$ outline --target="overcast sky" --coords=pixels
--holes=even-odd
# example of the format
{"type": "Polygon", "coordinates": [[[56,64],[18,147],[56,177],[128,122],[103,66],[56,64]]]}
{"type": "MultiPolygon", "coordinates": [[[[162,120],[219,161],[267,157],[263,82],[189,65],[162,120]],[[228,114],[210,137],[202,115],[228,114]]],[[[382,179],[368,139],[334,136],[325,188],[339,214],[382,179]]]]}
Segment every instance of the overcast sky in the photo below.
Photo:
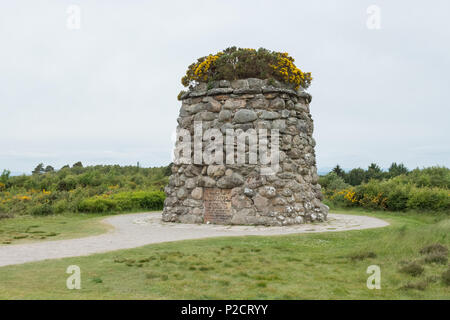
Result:
{"type": "Polygon", "coordinates": [[[81,160],[85,164],[134,164],[138,161],[144,166],[166,165],[171,161],[172,139],[180,104],[175,97],[182,88],[180,80],[186,69],[196,58],[233,46],[252,48],[264,47],[273,50],[287,52],[295,58],[297,66],[313,74],[311,111],[314,121],[318,169],[334,166],[338,162],[343,168],[366,167],[373,161],[386,168],[392,161],[403,162],[410,168],[437,165],[450,166],[449,138],[450,66],[450,2],[446,1],[224,1],[111,1],[50,1],[32,0],[26,1],[1,1],[0,8],[0,106],[1,123],[0,146],[0,170],[6,168],[16,172],[30,172],[40,161],[58,168],[81,160]],[[80,30],[67,28],[68,8],[73,3],[81,9],[80,30]],[[369,29],[367,7],[377,5],[380,10],[381,29],[369,29]]]}

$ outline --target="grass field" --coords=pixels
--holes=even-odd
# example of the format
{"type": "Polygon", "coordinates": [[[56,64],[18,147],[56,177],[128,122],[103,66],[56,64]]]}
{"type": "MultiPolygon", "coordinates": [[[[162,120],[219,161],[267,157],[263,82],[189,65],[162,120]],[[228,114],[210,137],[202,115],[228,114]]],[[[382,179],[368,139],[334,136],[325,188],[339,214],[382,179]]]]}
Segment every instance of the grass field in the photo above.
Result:
{"type": "Polygon", "coordinates": [[[94,214],[81,214],[67,214],[44,216],[39,217],[33,216],[20,216],[13,218],[0,220],[0,245],[6,245],[40,241],[65,239],[72,238],[76,238],[99,234],[106,232],[111,227],[99,221],[104,219],[106,215],[94,214]]]}
{"type": "Polygon", "coordinates": [[[384,228],[355,231],[266,237],[256,236],[194,240],[167,243],[82,257],[46,261],[0,268],[0,298],[5,299],[164,299],[450,299],[450,288],[441,276],[449,267],[445,250],[424,254],[419,251],[427,245],[439,243],[449,248],[450,242],[450,217],[416,213],[396,214],[377,212],[367,213],[389,221],[392,225],[384,228]],[[66,270],[69,265],[77,265],[81,268],[82,290],[67,290],[66,285],[66,270]],[[366,286],[367,277],[366,270],[369,265],[378,265],[381,269],[381,290],[369,290],[366,286]]]}

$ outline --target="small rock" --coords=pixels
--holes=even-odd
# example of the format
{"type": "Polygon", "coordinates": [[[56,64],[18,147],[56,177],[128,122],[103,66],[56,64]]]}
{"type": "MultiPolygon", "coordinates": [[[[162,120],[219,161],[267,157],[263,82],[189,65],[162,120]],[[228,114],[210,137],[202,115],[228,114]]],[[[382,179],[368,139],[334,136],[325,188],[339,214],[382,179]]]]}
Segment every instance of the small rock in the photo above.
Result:
{"type": "Polygon", "coordinates": [[[255,191],[249,188],[244,188],[244,194],[249,197],[253,197],[255,195],[255,191]]]}
{"type": "Polygon", "coordinates": [[[231,119],[232,114],[231,111],[227,110],[224,110],[220,111],[220,112],[218,117],[219,121],[226,121],[230,119],[231,119]]]}
{"type": "Polygon", "coordinates": [[[220,177],[224,175],[226,169],[224,165],[209,165],[207,171],[207,175],[211,177],[220,177]]]}
{"type": "Polygon", "coordinates": [[[257,115],[254,111],[245,109],[240,109],[242,110],[238,110],[235,115],[233,121],[236,123],[244,123],[253,121],[257,119],[257,115]]]}
{"type": "Polygon", "coordinates": [[[213,179],[209,177],[203,176],[198,183],[199,186],[204,187],[214,187],[216,185],[216,181],[213,179]]]}
{"type": "Polygon", "coordinates": [[[274,99],[271,102],[271,107],[275,109],[283,109],[285,108],[285,104],[284,100],[278,97],[274,99]]]}
{"type": "Polygon", "coordinates": [[[231,86],[233,89],[248,88],[249,88],[249,84],[247,80],[245,79],[237,79],[239,80],[235,80],[231,81],[231,86]]]}
{"type": "Polygon", "coordinates": [[[270,186],[265,186],[261,188],[260,187],[259,193],[263,196],[267,198],[272,198],[276,196],[276,189],[274,187],[270,186]]]}
{"type": "Polygon", "coordinates": [[[197,187],[193,189],[191,193],[191,197],[194,199],[198,200],[202,199],[203,195],[203,189],[199,187],[197,187]]]}
{"type": "Polygon", "coordinates": [[[242,185],[244,182],[244,180],[242,176],[236,173],[232,173],[231,175],[222,177],[217,181],[217,185],[220,189],[221,188],[227,189],[232,188],[242,185]]]}
{"type": "Polygon", "coordinates": [[[235,110],[233,109],[243,108],[245,105],[245,100],[235,99],[227,99],[224,104],[223,107],[224,109],[228,109],[235,110]]]}
{"type": "Polygon", "coordinates": [[[262,111],[258,112],[258,115],[260,119],[269,120],[278,119],[280,116],[278,112],[268,111],[264,110],[260,110],[262,111]]]}

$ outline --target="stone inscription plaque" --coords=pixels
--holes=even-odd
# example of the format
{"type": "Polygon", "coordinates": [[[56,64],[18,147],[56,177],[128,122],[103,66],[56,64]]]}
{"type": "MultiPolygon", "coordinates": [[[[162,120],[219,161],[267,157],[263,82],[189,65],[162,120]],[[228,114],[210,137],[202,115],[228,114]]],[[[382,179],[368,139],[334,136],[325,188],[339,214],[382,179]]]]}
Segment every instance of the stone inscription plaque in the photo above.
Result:
{"type": "Polygon", "coordinates": [[[204,188],[204,222],[207,222],[221,224],[225,224],[230,223],[231,219],[231,189],[209,188],[204,188]]]}

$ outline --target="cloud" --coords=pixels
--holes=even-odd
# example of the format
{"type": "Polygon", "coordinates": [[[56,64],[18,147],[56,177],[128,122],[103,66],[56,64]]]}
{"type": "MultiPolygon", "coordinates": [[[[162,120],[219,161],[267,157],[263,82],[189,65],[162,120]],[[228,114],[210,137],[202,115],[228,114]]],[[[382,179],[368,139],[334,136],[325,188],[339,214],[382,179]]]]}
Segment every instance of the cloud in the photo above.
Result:
{"type": "Polygon", "coordinates": [[[314,117],[318,167],[328,167],[339,163],[344,167],[365,166],[372,162],[388,165],[391,161],[404,162],[411,167],[435,164],[449,165],[450,153],[449,146],[448,105],[450,95],[445,78],[450,70],[449,44],[450,24],[446,16],[450,8],[448,2],[436,2],[432,6],[420,1],[400,2],[377,1],[382,13],[381,30],[368,30],[366,26],[366,7],[373,3],[357,1],[336,2],[286,1],[281,5],[275,1],[208,1],[134,2],[112,1],[104,2],[78,1],[81,11],[81,30],[68,30],[66,24],[68,2],[31,1],[3,2],[0,6],[0,36],[2,43],[0,54],[0,111],[3,119],[0,140],[0,167],[18,171],[29,171],[41,161],[56,166],[74,162],[135,164],[138,160],[143,165],[164,165],[171,161],[172,137],[180,104],[175,98],[181,89],[180,79],[188,65],[198,57],[234,45],[244,47],[260,47],[289,52],[301,68],[313,73],[311,113],[314,117]]]}

